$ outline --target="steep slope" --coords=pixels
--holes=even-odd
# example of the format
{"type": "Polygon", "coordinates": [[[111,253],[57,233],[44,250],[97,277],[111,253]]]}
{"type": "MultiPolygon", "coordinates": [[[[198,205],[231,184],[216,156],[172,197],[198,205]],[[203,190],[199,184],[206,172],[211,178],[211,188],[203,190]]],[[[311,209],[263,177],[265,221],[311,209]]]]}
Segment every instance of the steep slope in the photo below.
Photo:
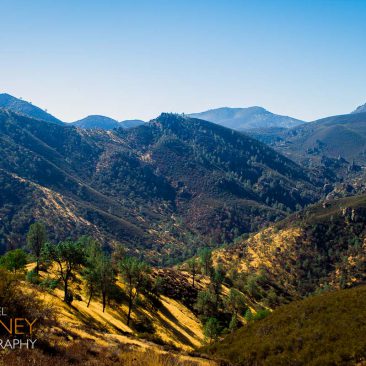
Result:
{"type": "Polygon", "coordinates": [[[14,97],[8,94],[4,93],[0,95],[0,108],[4,108],[23,115],[41,120],[58,124],[62,124],[64,123],[40,108],[31,104],[31,103],[25,101],[14,97]]]}
{"type": "Polygon", "coordinates": [[[81,128],[88,129],[93,129],[112,130],[119,127],[120,126],[119,122],[111,118],[105,116],[97,115],[90,115],[80,120],[70,123],[70,125],[81,128]]]}
{"type": "Polygon", "coordinates": [[[189,257],[199,246],[233,240],[237,235],[255,230],[271,221],[282,218],[290,211],[315,201],[319,196],[315,178],[302,168],[259,142],[241,134],[205,121],[165,114],[147,124],[131,129],[119,129],[114,131],[86,130],[49,124],[8,112],[0,112],[0,152],[3,158],[0,163],[5,195],[0,208],[3,213],[1,224],[2,246],[22,244],[26,228],[34,219],[41,219],[56,227],[57,237],[62,238],[65,232],[62,228],[66,223],[75,234],[92,231],[110,245],[116,240],[134,251],[142,253],[147,260],[160,263],[174,262],[189,257]],[[27,187],[20,195],[16,187],[27,187]]]}
{"type": "MultiPolygon", "coordinates": [[[[195,314],[181,302],[164,295],[155,295],[152,300],[148,293],[139,294],[140,301],[133,311],[130,326],[126,324],[128,306],[123,283],[117,281],[104,313],[101,299],[95,295],[87,307],[88,297],[82,277],[77,272],[71,287],[73,292],[78,295],[71,306],[62,301],[63,295],[55,269],[51,266],[47,270],[40,273],[39,284],[31,284],[25,281],[21,273],[15,276],[0,269],[0,283],[2,304],[7,306],[9,316],[1,316],[5,325],[12,314],[29,319],[37,319],[34,325],[32,338],[35,342],[35,348],[28,351],[26,348],[0,351],[0,365],[18,365],[33,364],[38,366],[57,365],[106,365],[177,366],[216,366],[216,362],[201,358],[189,356],[187,352],[202,346],[204,338],[201,324],[195,314]]],[[[3,345],[7,336],[1,326],[0,340],[3,345]]],[[[28,271],[33,268],[35,264],[28,264],[28,271]]]]}
{"type": "Polygon", "coordinates": [[[300,298],[322,289],[332,288],[336,289],[350,287],[362,283],[366,280],[366,231],[364,225],[366,217],[366,196],[362,195],[332,201],[310,207],[301,212],[297,213],[270,227],[239,242],[235,245],[216,252],[216,257],[223,261],[228,269],[234,268],[239,272],[249,274],[260,273],[267,284],[273,285],[276,289],[277,301],[281,302],[283,296],[288,299],[300,298]]]}
{"type": "Polygon", "coordinates": [[[231,108],[225,107],[223,108],[214,109],[203,112],[190,114],[191,117],[205,120],[219,124],[226,127],[241,131],[262,129],[275,128],[289,128],[305,123],[303,121],[293,118],[287,116],[277,115],[270,112],[261,107],[237,108],[231,108]]]}
{"type": "Polygon", "coordinates": [[[352,289],[326,293],[280,307],[265,319],[250,324],[227,336],[224,340],[209,347],[208,351],[218,357],[227,359],[238,365],[247,366],[304,365],[363,365],[366,360],[366,285],[352,289]]]}

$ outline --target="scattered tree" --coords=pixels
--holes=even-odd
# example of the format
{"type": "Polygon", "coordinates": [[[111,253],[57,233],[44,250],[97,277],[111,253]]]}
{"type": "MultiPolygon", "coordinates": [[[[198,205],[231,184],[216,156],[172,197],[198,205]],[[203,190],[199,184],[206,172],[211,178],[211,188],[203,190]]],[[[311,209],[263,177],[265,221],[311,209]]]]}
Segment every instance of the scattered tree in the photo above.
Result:
{"type": "Polygon", "coordinates": [[[196,258],[194,257],[187,261],[189,270],[190,274],[191,272],[192,278],[192,284],[194,288],[195,286],[195,278],[197,274],[198,270],[198,263],[196,258]]]}
{"type": "Polygon", "coordinates": [[[39,222],[34,222],[30,227],[27,236],[27,242],[29,249],[31,252],[36,258],[36,265],[35,272],[38,277],[39,274],[39,264],[42,251],[43,247],[47,240],[47,236],[45,227],[43,223],[39,222]]]}
{"type": "Polygon", "coordinates": [[[230,323],[229,328],[232,331],[236,329],[238,325],[238,314],[240,313],[244,313],[247,308],[244,295],[238,290],[234,288],[231,288],[228,296],[225,301],[225,305],[228,310],[232,315],[230,323]]]}
{"type": "Polygon", "coordinates": [[[234,288],[231,288],[228,296],[226,299],[225,304],[228,310],[234,315],[238,315],[239,313],[243,313],[247,308],[244,295],[238,290],[234,288]]]}
{"type": "Polygon", "coordinates": [[[24,268],[27,263],[27,254],[21,249],[17,249],[9,251],[0,258],[0,267],[1,267],[9,271],[11,271],[15,273],[19,270],[24,269],[24,268]]]}
{"type": "Polygon", "coordinates": [[[128,305],[127,326],[130,322],[132,309],[134,305],[139,293],[143,288],[147,280],[147,276],[149,272],[149,268],[147,264],[133,257],[127,257],[121,261],[119,266],[122,278],[127,287],[128,297],[128,305]]]}
{"type": "Polygon", "coordinates": [[[86,282],[88,298],[87,307],[89,307],[92,298],[98,290],[98,286],[100,282],[100,278],[98,268],[98,262],[102,252],[101,244],[89,237],[80,238],[83,242],[85,250],[85,267],[82,274],[86,282]]]}
{"type": "Polygon", "coordinates": [[[82,245],[82,240],[77,241],[67,240],[59,243],[60,244],[55,245],[51,243],[46,243],[44,250],[45,257],[50,260],[55,261],[58,265],[58,272],[64,284],[64,301],[70,304],[72,301],[72,296],[68,289],[70,279],[73,277],[74,273],[84,262],[84,249],[82,245]]]}
{"type": "Polygon", "coordinates": [[[196,302],[194,307],[196,309],[203,319],[206,319],[216,314],[217,308],[217,298],[216,294],[209,290],[204,290],[206,291],[201,291],[198,293],[196,302]]]}
{"type": "Polygon", "coordinates": [[[208,339],[210,344],[212,344],[218,337],[220,333],[220,327],[219,322],[216,318],[212,317],[210,317],[206,322],[204,326],[204,334],[206,338],[207,339],[208,339]]]}
{"type": "Polygon", "coordinates": [[[202,267],[203,267],[204,273],[206,276],[210,275],[211,270],[212,266],[212,253],[210,249],[206,247],[207,248],[203,248],[199,253],[199,255],[202,267]]]}
{"type": "Polygon", "coordinates": [[[221,291],[223,280],[224,282],[225,276],[225,272],[221,264],[219,264],[216,268],[215,270],[211,270],[211,275],[210,280],[211,278],[211,284],[216,295],[219,296],[221,291]]]}
{"type": "Polygon", "coordinates": [[[106,306],[106,302],[108,295],[110,292],[111,288],[115,281],[115,276],[110,256],[103,252],[98,259],[97,270],[99,277],[100,288],[102,296],[102,300],[103,312],[105,311],[106,306]]]}

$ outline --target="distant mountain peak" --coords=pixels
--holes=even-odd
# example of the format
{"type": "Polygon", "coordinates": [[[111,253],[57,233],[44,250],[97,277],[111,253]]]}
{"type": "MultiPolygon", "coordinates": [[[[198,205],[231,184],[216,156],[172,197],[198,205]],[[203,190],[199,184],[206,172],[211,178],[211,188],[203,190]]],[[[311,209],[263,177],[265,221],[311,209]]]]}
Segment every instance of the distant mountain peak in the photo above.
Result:
{"type": "Polygon", "coordinates": [[[365,104],[358,106],[352,113],[352,114],[359,113],[366,113],[366,102],[365,104]]]}
{"type": "Polygon", "coordinates": [[[95,129],[108,130],[112,130],[116,128],[124,128],[126,129],[138,126],[144,123],[144,121],[135,119],[133,120],[125,120],[120,122],[116,120],[106,116],[100,115],[90,115],[82,119],[69,124],[84,129],[95,129]]]}
{"type": "Polygon", "coordinates": [[[33,118],[45,121],[60,124],[64,123],[58,119],[50,114],[46,111],[36,106],[31,103],[15,97],[7,93],[2,93],[0,96],[0,108],[8,109],[9,110],[33,118]]]}
{"type": "Polygon", "coordinates": [[[100,115],[90,115],[82,119],[71,123],[71,125],[81,128],[88,129],[95,129],[112,130],[119,127],[119,122],[116,120],[109,117],[104,116],[100,115]]]}
{"type": "Polygon", "coordinates": [[[0,100],[5,101],[3,102],[9,101],[13,99],[18,99],[14,97],[7,93],[0,93],[0,100]]]}
{"type": "Polygon", "coordinates": [[[230,128],[241,131],[272,128],[291,128],[306,122],[287,116],[277,115],[259,106],[251,106],[253,107],[241,108],[236,108],[224,107],[213,109],[203,112],[190,114],[189,116],[209,121],[230,128]]]}
{"type": "Polygon", "coordinates": [[[128,129],[129,128],[131,128],[139,126],[144,124],[145,122],[141,120],[137,119],[133,119],[129,120],[124,120],[120,122],[120,127],[128,129]]]}

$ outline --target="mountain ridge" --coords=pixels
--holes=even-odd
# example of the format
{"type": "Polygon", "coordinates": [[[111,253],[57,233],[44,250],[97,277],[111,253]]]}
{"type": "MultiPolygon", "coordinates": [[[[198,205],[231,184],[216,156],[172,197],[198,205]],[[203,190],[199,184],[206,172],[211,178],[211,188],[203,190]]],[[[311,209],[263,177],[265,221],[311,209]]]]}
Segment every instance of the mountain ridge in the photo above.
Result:
{"type": "Polygon", "coordinates": [[[71,122],[67,125],[74,126],[79,128],[88,129],[99,129],[109,131],[118,128],[131,128],[136,127],[146,122],[137,119],[129,120],[124,120],[120,122],[116,120],[106,116],[100,115],[90,115],[82,119],[74,122],[71,122]]]}
{"type": "Polygon", "coordinates": [[[253,107],[243,108],[236,108],[224,107],[213,109],[207,111],[189,114],[190,117],[198,118],[222,125],[240,131],[252,130],[277,127],[278,128],[287,128],[299,125],[306,122],[287,116],[277,115],[269,111],[262,107],[254,106],[253,107]]]}
{"type": "Polygon", "coordinates": [[[311,158],[315,159],[319,159],[323,157],[336,159],[340,157],[345,159],[349,162],[355,161],[356,163],[364,165],[366,162],[366,113],[352,113],[350,114],[331,116],[281,132],[279,141],[276,141],[273,146],[278,150],[294,160],[299,161],[311,158]]]}
{"type": "Polygon", "coordinates": [[[64,123],[52,115],[51,115],[45,111],[29,102],[16,98],[11,95],[3,92],[0,96],[0,108],[6,109],[34,118],[61,125],[64,123]]]}

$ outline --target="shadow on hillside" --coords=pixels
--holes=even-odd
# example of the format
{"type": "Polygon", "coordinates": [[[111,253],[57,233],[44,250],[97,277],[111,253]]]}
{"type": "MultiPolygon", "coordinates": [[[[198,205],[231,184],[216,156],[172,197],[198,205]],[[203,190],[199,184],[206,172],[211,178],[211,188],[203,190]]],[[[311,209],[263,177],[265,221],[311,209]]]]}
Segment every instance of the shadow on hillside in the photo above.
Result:
{"type": "Polygon", "coordinates": [[[168,310],[164,304],[163,303],[159,310],[165,316],[171,321],[184,331],[191,336],[191,337],[196,338],[196,334],[190,329],[186,326],[179,322],[179,319],[178,319],[168,310]]]}
{"type": "Polygon", "coordinates": [[[89,334],[95,335],[97,331],[101,332],[105,332],[107,327],[108,326],[113,329],[117,332],[121,334],[126,335],[130,333],[124,331],[109,321],[104,319],[103,324],[102,322],[97,320],[92,316],[84,313],[74,306],[72,304],[69,308],[70,312],[79,320],[82,322],[87,329],[89,334]]]}

